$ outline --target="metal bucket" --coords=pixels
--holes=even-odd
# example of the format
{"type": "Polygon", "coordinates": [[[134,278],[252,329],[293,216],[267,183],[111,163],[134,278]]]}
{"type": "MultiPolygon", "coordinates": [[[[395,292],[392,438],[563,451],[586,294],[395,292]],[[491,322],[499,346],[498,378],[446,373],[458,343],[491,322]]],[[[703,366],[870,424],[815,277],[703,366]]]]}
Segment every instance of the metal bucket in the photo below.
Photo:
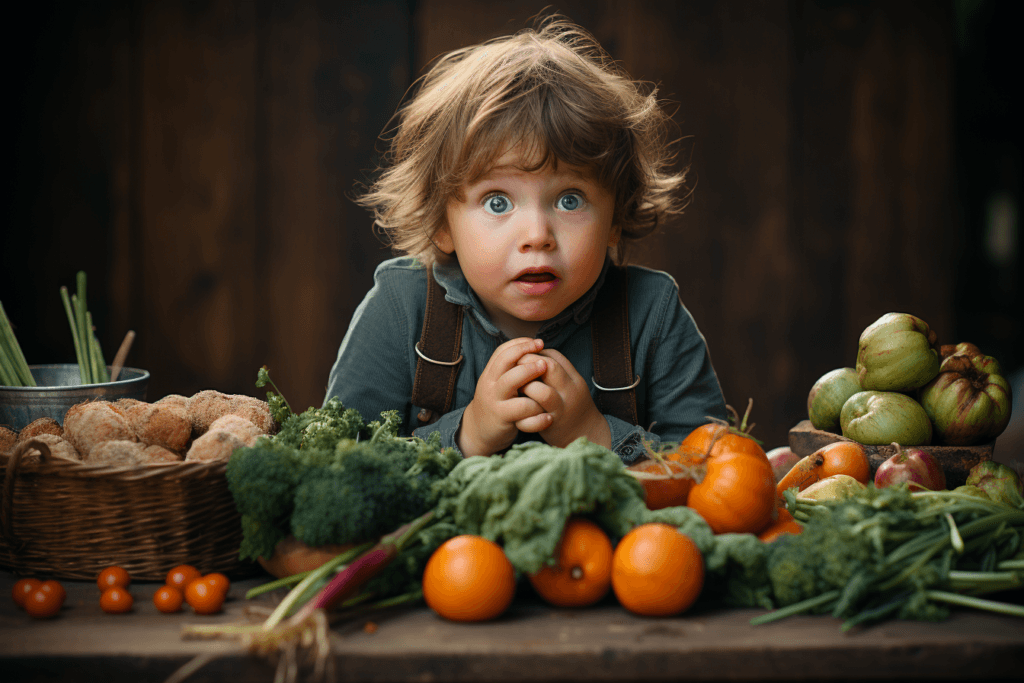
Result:
{"type": "Polygon", "coordinates": [[[150,373],[145,370],[123,367],[116,382],[81,385],[78,364],[56,364],[52,365],[30,365],[29,369],[38,387],[20,387],[0,386],[0,424],[17,432],[36,419],[50,417],[62,424],[66,412],[72,406],[88,400],[100,400],[113,401],[123,398],[145,400],[150,373]]]}

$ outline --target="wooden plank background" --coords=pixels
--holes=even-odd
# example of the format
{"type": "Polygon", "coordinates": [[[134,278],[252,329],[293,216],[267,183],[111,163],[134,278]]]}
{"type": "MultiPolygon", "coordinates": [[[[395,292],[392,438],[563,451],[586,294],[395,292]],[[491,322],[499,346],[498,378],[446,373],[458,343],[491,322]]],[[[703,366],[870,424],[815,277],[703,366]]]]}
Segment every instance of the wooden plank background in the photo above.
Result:
{"type": "MultiPolygon", "coordinates": [[[[212,0],[195,2],[100,3],[40,10],[21,53],[31,65],[15,84],[21,112],[15,150],[18,166],[4,229],[2,296],[30,363],[70,362],[74,355],[57,292],[80,268],[88,271],[98,335],[110,358],[129,327],[139,334],[128,364],[151,370],[150,398],[208,388],[257,395],[255,371],[266,363],[294,406],[320,405],[337,347],[378,263],[390,255],[352,198],[374,170],[384,145],[378,139],[415,76],[440,52],[523,28],[546,4],[521,0],[387,0],[353,3],[212,0]]],[[[707,340],[728,401],[740,409],[753,397],[756,432],[771,447],[783,444],[788,428],[804,417],[807,390],[822,373],[854,362],[859,331],[886,311],[901,310],[921,315],[947,341],[958,341],[953,287],[962,223],[955,218],[953,148],[953,9],[941,3],[755,1],[569,0],[555,7],[591,31],[635,78],[656,83],[685,136],[681,158],[691,164],[693,191],[688,209],[647,241],[636,260],[672,273],[707,340]]]]}

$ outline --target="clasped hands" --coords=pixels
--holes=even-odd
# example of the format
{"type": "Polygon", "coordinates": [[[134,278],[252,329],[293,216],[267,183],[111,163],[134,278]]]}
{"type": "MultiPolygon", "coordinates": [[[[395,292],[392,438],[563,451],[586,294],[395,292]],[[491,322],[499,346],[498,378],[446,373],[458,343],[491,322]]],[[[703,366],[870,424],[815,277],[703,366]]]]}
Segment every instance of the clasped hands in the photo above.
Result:
{"type": "Polygon", "coordinates": [[[458,438],[459,446],[464,455],[489,455],[503,450],[513,443],[518,431],[538,434],[547,444],[562,448],[583,435],[592,442],[610,447],[611,434],[607,421],[594,403],[586,381],[566,358],[558,351],[544,348],[542,339],[518,338],[504,343],[495,350],[478,380],[474,397],[465,410],[458,438]]]}

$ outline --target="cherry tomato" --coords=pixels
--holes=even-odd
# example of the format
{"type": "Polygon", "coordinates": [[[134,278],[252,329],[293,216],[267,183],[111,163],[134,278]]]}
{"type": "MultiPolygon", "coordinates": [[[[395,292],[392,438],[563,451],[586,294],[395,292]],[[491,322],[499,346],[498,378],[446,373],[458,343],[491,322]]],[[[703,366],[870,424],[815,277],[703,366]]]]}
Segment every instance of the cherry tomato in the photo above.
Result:
{"type": "Polygon", "coordinates": [[[153,597],[153,603],[160,612],[167,613],[174,613],[180,611],[184,599],[181,591],[174,586],[164,585],[156,591],[153,597]]]}
{"type": "Polygon", "coordinates": [[[16,582],[12,590],[12,595],[14,602],[24,609],[27,598],[41,586],[41,582],[35,578],[26,578],[16,582]]]}
{"type": "Polygon", "coordinates": [[[98,575],[97,584],[101,592],[113,587],[127,588],[130,583],[130,578],[128,572],[124,569],[118,566],[112,566],[105,569],[98,575]]]}
{"type": "Polygon", "coordinates": [[[40,590],[56,594],[59,598],[61,605],[66,600],[66,591],[62,585],[62,584],[55,580],[51,579],[43,582],[40,586],[39,590],[40,590]]]}
{"type": "Polygon", "coordinates": [[[193,566],[185,564],[175,567],[168,572],[165,583],[167,585],[175,587],[182,591],[184,591],[190,582],[201,577],[201,573],[193,566]]]}
{"type": "Polygon", "coordinates": [[[223,573],[211,573],[202,577],[213,589],[221,593],[222,596],[226,596],[230,588],[230,581],[223,573]]]}
{"type": "Polygon", "coordinates": [[[104,591],[100,598],[100,606],[103,611],[112,614],[124,613],[130,611],[133,605],[133,598],[126,588],[115,586],[104,591]]]}
{"type": "Polygon", "coordinates": [[[64,600],[63,589],[57,590],[52,589],[46,590],[42,586],[28,596],[24,606],[27,613],[36,618],[46,618],[55,616],[59,612],[64,600]]]}
{"type": "Polygon", "coordinates": [[[197,614],[214,614],[221,610],[225,595],[202,579],[196,579],[187,585],[184,595],[186,601],[197,614]]]}

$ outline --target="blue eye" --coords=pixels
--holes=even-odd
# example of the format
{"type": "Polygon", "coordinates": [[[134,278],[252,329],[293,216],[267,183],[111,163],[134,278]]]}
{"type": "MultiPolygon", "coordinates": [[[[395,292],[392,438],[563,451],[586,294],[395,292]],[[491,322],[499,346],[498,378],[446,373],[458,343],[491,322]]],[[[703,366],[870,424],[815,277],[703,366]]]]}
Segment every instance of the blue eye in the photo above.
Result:
{"type": "Polygon", "coordinates": [[[485,211],[493,215],[500,215],[506,213],[511,207],[511,203],[508,198],[502,195],[493,195],[486,198],[483,204],[485,211]]]}
{"type": "Polygon", "coordinates": [[[559,198],[558,203],[559,208],[566,211],[574,211],[582,206],[583,200],[580,195],[573,193],[569,193],[559,198]]]}

